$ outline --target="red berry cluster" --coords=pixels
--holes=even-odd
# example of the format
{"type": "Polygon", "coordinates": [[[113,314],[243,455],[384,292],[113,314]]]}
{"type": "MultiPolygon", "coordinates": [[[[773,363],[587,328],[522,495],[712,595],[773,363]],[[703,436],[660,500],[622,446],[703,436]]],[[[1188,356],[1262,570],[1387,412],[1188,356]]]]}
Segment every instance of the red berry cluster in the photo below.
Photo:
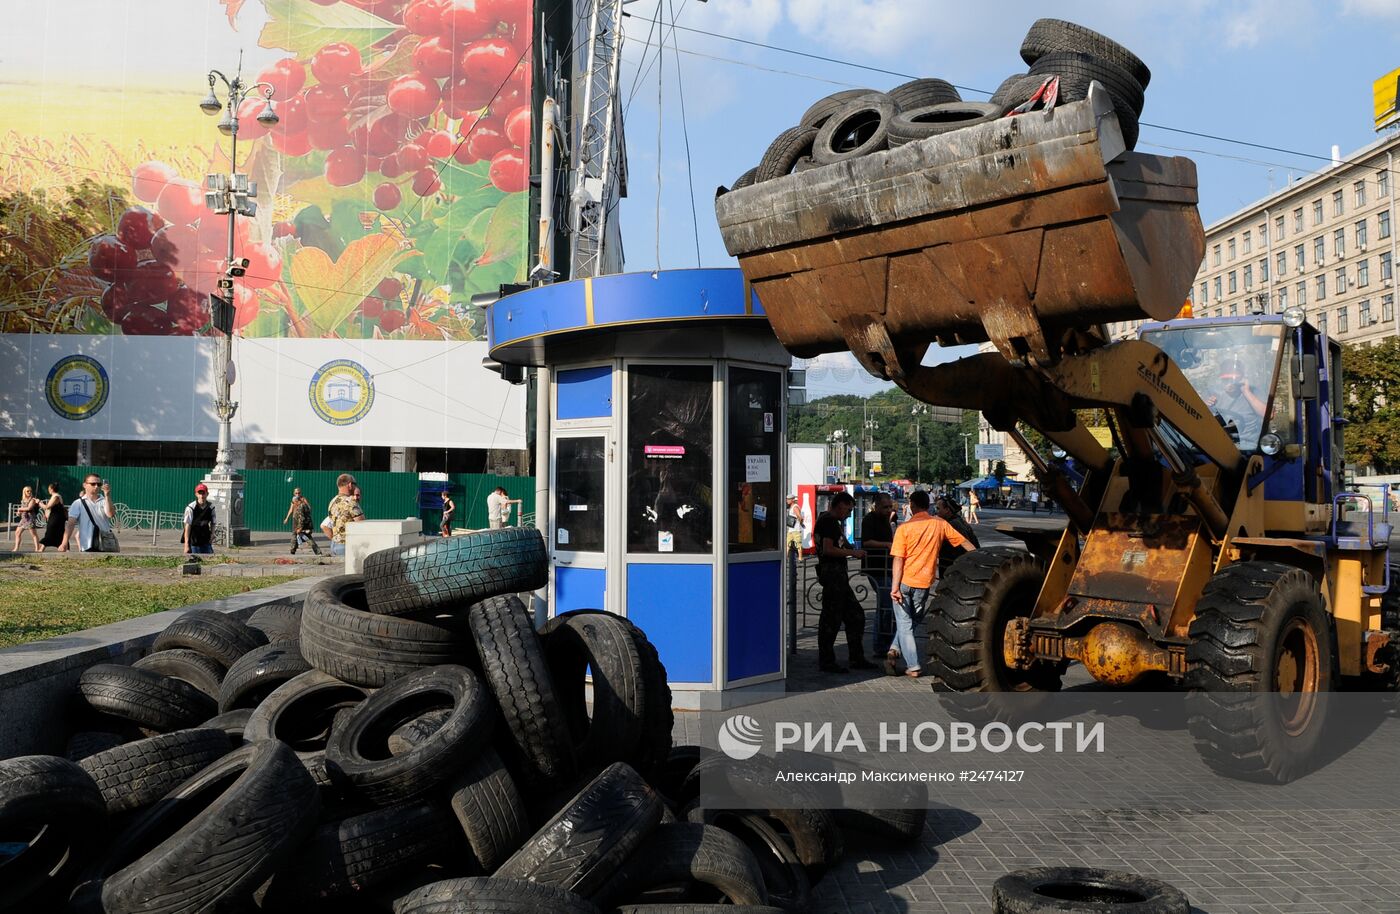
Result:
{"type": "MultiPolygon", "coordinates": [[[[88,263],[93,275],[109,284],[99,302],[104,315],[126,333],[146,335],[192,335],[210,325],[209,293],[215,291],[226,264],[229,225],[227,217],[216,215],[206,208],[200,188],[163,163],[150,160],[133,171],[133,192],[139,200],[155,205],[154,211],[140,205],[128,209],[119,216],[115,233],[98,236],[89,246],[88,263]]],[[[281,278],[281,253],[270,244],[254,244],[248,239],[249,220],[239,219],[235,228],[238,253],[251,261],[246,274],[235,289],[236,326],[242,328],[256,316],[258,305],[252,290],[272,285],[281,278]]]]}
{"type": "Polygon", "coordinates": [[[267,67],[256,78],[274,86],[281,121],[269,131],[253,119],[258,100],[247,101],[249,117],[240,121],[240,136],[255,138],[268,132],[275,148],[289,155],[305,155],[313,149],[326,150],[325,179],[334,186],[351,186],[375,172],[386,180],[374,189],[373,202],[382,211],[400,206],[405,192],[392,179],[410,176],[413,194],[426,197],[440,190],[439,164],[450,157],[465,165],[488,160],[491,183],[504,192],[521,192],[528,186],[526,150],[530,133],[529,88],[530,0],[346,0],[387,20],[401,23],[417,42],[412,51],[413,72],[386,79],[365,68],[359,49],[343,41],[324,45],[307,62],[288,57],[267,67]],[[438,112],[460,122],[459,139],[431,124],[438,112]],[[307,86],[308,68],[316,84],[307,86]]]}

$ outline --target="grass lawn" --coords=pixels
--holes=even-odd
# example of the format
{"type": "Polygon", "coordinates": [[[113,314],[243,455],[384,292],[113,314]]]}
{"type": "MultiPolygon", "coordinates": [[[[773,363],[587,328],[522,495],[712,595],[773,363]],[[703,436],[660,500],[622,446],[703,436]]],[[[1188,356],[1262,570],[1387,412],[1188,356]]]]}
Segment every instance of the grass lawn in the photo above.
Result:
{"type": "Polygon", "coordinates": [[[184,561],[179,557],[127,557],[116,555],[92,557],[74,555],[42,560],[13,556],[0,561],[0,648],[30,642],[96,626],[292,581],[290,576],[257,577],[183,576],[179,567],[184,561]]]}

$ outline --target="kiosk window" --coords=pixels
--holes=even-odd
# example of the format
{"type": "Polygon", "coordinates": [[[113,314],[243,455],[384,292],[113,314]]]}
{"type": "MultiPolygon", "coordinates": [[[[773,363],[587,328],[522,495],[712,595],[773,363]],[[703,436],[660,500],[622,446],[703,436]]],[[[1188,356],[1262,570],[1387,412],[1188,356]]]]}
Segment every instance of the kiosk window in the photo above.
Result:
{"type": "Polygon", "coordinates": [[[683,365],[648,365],[628,367],[627,494],[627,550],[638,554],[707,553],[712,549],[713,509],[712,431],[713,427],[713,369],[709,366],[683,365]]]}
{"type": "Polygon", "coordinates": [[[562,437],[557,440],[555,510],[555,548],[562,551],[604,552],[604,532],[605,470],[606,450],[604,437],[562,437]]]}
{"type": "Polygon", "coordinates": [[[736,367],[729,370],[728,430],[729,438],[728,470],[729,488],[727,503],[729,526],[729,552],[778,551],[785,530],[784,500],[780,486],[782,443],[781,414],[781,377],[778,373],[736,367]]]}

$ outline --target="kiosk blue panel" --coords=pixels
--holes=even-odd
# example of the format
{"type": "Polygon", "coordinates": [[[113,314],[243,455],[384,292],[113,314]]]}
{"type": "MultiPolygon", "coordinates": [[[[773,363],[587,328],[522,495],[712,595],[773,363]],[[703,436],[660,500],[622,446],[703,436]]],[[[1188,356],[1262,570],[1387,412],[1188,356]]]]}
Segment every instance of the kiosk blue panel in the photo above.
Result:
{"type": "Polygon", "coordinates": [[[666,564],[632,563],[627,566],[627,617],[643,629],[658,651],[672,683],[707,683],[713,680],[712,648],[713,594],[712,566],[708,564],[666,564]]]}
{"type": "Polygon", "coordinates": [[[562,370],[557,373],[556,412],[558,420],[608,417],[612,416],[612,370],[610,366],[596,366],[586,368],[562,370]]]}
{"type": "Polygon", "coordinates": [[[554,570],[555,578],[555,615],[579,609],[601,609],[605,607],[606,572],[602,569],[580,568],[556,565],[554,570]]]}
{"type": "Polygon", "coordinates": [[[773,561],[735,564],[729,566],[726,649],[728,660],[728,681],[779,672],[781,668],[782,603],[781,562],[773,561]]]}

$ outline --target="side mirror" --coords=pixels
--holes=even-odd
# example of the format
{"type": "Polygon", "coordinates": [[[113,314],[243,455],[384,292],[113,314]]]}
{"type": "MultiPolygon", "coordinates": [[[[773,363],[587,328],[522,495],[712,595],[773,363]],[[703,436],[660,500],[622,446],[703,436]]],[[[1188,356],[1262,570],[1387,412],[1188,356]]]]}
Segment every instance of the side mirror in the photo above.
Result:
{"type": "Polygon", "coordinates": [[[1313,354],[1304,354],[1295,361],[1295,368],[1292,387],[1294,399],[1316,399],[1319,394],[1319,373],[1317,356],[1313,354]]]}

